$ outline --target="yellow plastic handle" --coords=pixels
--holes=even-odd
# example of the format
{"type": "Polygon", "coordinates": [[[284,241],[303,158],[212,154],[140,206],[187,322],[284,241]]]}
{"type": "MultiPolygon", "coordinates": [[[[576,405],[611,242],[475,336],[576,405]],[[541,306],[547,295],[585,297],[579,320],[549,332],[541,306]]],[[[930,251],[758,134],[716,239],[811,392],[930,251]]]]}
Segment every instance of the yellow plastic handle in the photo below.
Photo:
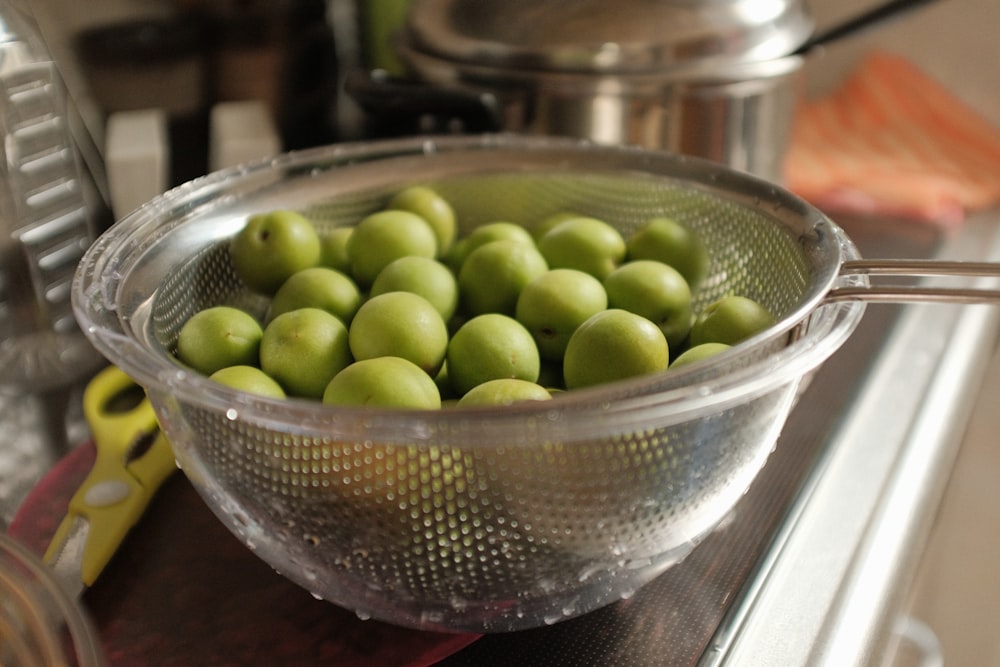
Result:
{"type": "Polygon", "coordinates": [[[171,446],[159,429],[154,411],[145,396],[126,411],[119,412],[107,409],[112,399],[135,386],[134,381],[117,367],[109,367],[96,375],[85,389],[83,399],[84,413],[94,438],[96,455],[93,467],[70,501],[68,515],[54,538],[50,550],[54,550],[67,537],[74,518],[82,517],[87,521],[88,531],[80,565],[81,577],[85,585],[91,586],[111,558],[132,526],[138,521],[156,491],[177,467],[171,446]],[[129,453],[141,438],[156,438],[133,461],[128,460],[129,453]]]}

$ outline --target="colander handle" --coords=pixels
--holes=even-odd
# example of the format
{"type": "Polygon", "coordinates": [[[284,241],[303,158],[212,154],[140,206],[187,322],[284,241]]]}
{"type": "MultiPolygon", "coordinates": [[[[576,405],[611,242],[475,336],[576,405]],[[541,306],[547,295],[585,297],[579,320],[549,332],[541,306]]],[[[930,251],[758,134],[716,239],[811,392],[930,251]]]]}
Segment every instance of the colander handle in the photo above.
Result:
{"type": "MultiPolygon", "coordinates": [[[[920,283],[889,285],[871,282],[864,285],[851,285],[832,288],[825,297],[825,301],[860,301],[894,303],[929,302],[956,303],[1000,303],[1000,290],[983,287],[950,287],[920,283]]],[[[1000,279],[1000,263],[983,262],[904,259],[885,259],[867,260],[847,260],[841,265],[840,276],[861,275],[872,277],[904,277],[908,278],[929,277],[979,277],[1000,279]]]]}

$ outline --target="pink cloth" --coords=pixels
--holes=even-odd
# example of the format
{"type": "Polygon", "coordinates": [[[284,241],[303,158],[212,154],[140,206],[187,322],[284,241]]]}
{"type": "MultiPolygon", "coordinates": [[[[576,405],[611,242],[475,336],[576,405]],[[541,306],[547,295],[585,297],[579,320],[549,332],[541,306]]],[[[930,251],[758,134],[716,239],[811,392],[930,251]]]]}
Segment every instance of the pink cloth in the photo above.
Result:
{"type": "Polygon", "coordinates": [[[869,54],[856,71],[830,95],[802,104],[795,121],[791,148],[784,168],[787,188],[824,210],[906,218],[944,226],[960,224],[968,212],[989,207],[1000,202],[1000,129],[994,126],[938,83],[899,56],[877,51],[869,54]]]}

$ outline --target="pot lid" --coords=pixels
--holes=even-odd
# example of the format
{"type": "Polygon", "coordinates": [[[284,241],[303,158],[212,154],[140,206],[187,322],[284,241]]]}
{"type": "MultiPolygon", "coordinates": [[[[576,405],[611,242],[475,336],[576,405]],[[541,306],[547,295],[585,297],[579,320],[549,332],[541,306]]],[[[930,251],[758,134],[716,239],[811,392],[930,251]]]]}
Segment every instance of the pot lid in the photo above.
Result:
{"type": "Polygon", "coordinates": [[[811,35],[814,23],[801,0],[561,0],[412,0],[402,39],[408,48],[466,65],[554,71],[645,73],[679,65],[704,65],[709,62],[738,63],[767,60],[788,55],[811,35]]]}

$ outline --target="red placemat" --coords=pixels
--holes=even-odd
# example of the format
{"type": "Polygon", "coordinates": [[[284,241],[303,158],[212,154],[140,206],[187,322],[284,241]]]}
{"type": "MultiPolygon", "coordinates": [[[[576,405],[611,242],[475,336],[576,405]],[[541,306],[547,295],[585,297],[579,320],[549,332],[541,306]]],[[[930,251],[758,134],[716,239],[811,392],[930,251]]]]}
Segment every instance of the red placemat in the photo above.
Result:
{"type": "MultiPolygon", "coordinates": [[[[167,481],[93,588],[84,594],[84,603],[92,617],[112,666],[153,665],[222,666],[257,665],[429,666],[475,641],[478,635],[423,632],[356,617],[352,612],[321,600],[279,575],[243,546],[213,515],[182,474],[177,474],[167,481]]],[[[7,531],[41,555],[66,511],[67,502],[88,471],[96,454],[92,444],[80,446],[58,463],[28,496],[7,531]]]]}

